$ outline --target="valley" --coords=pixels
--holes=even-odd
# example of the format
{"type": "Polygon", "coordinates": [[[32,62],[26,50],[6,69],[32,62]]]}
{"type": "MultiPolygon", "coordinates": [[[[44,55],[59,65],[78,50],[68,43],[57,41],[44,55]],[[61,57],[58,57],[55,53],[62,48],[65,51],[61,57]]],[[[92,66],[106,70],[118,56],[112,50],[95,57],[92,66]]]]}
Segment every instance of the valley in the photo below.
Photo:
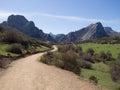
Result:
{"type": "MultiPolygon", "coordinates": [[[[45,54],[46,52],[42,53],[40,53],[29,56],[25,58],[23,58],[13,62],[7,70],[2,72],[2,74],[0,74],[0,89],[3,90],[23,90],[27,89],[32,90],[66,90],[84,90],[89,88],[89,90],[106,90],[100,86],[97,86],[90,82],[86,80],[80,80],[77,78],[79,77],[74,74],[70,72],[56,68],[56,67],[46,65],[42,63],[39,63],[38,59],[42,57],[41,56],[45,54]]],[[[57,49],[54,45],[52,52],[56,51],[57,49]]]]}
{"type": "Polygon", "coordinates": [[[120,90],[120,33],[115,31],[110,27],[104,27],[101,22],[97,22],[89,25],[78,30],[71,32],[67,34],[59,34],[55,35],[51,33],[50,34],[44,33],[42,29],[40,29],[35,25],[33,21],[28,21],[25,16],[19,15],[10,15],[7,20],[8,21],[3,21],[0,25],[0,68],[2,69],[0,72],[0,90],[27,90],[25,89],[34,90],[87,90],[85,89],[94,90],[120,90]]]}

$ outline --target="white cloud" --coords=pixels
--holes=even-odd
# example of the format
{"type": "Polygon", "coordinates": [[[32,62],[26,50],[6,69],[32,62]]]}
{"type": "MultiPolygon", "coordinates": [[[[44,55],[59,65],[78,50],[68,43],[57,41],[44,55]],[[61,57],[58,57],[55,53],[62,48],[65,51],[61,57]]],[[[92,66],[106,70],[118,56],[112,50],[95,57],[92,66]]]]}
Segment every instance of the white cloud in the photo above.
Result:
{"type": "Polygon", "coordinates": [[[6,17],[12,14],[10,13],[12,12],[1,11],[0,12],[0,17],[6,17]]]}
{"type": "Polygon", "coordinates": [[[102,19],[88,18],[73,16],[67,16],[61,15],[57,15],[46,13],[33,13],[35,12],[27,13],[22,13],[16,12],[4,11],[0,11],[0,18],[6,18],[10,15],[13,14],[17,15],[16,14],[24,15],[29,17],[38,16],[38,17],[41,16],[52,18],[63,19],[64,20],[68,20],[74,22],[91,22],[89,23],[99,22],[111,24],[114,23],[118,23],[118,20],[106,20],[102,19]]]}
{"type": "Polygon", "coordinates": [[[118,20],[107,20],[101,19],[89,18],[79,17],[75,16],[71,16],[57,15],[45,13],[27,13],[24,15],[29,16],[42,16],[47,17],[60,19],[67,20],[74,22],[91,22],[92,23],[97,22],[110,23],[118,23],[118,20]]]}

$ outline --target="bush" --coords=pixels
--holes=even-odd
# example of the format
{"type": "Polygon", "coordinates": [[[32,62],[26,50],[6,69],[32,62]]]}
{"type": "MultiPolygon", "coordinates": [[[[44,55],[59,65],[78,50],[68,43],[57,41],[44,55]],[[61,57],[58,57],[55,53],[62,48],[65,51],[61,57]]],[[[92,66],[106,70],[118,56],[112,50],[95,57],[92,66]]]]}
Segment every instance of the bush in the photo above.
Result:
{"type": "Polygon", "coordinates": [[[94,50],[91,48],[89,48],[86,52],[92,56],[94,55],[94,50]]]}
{"type": "Polygon", "coordinates": [[[77,61],[77,57],[78,57],[76,53],[73,51],[72,50],[68,51],[68,52],[63,54],[62,56],[63,64],[64,62],[63,69],[65,69],[71,71],[72,71],[77,74],[81,73],[80,72],[80,67],[77,61]]]}
{"type": "Polygon", "coordinates": [[[50,65],[52,61],[53,55],[53,53],[48,51],[46,54],[44,54],[40,61],[46,64],[49,64],[50,65]]]}
{"type": "Polygon", "coordinates": [[[17,44],[12,44],[5,50],[8,52],[14,53],[17,54],[22,54],[22,46],[23,45],[19,44],[15,43],[17,44]]]}
{"type": "Polygon", "coordinates": [[[119,85],[116,89],[116,90],[120,90],[120,86],[119,85]]]}
{"type": "Polygon", "coordinates": [[[77,61],[78,56],[77,53],[72,50],[70,50],[65,53],[59,53],[61,52],[55,53],[48,52],[41,58],[40,62],[41,60],[42,62],[50,65],[54,65],[63,69],[71,71],[77,74],[80,74],[81,70],[80,66],[77,61]]]}
{"type": "Polygon", "coordinates": [[[82,52],[82,47],[81,46],[77,46],[75,49],[75,52],[78,53],[82,52]]]}
{"type": "Polygon", "coordinates": [[[5,33],[5,37],[3,41],[5,42],[12,43],[20,43],[23,38],[22,39],[22,35],[15,30],[11,29],[12,30],[6,30],[5,33]]]}
{"type": "Polygon", "coordinates": [[[105,52],[101,51],[100,54],[99,61],[106,61],[107,56],[105,52]]]}
{"type": "Polygon", "coordinates": [[[99,59],[99,61],[104,61],[102,62],[108,61],[112,61],[113,60],[112,55],[110,52],[104,53],[106,52],[101,51],[103,52],[100,52],[99,59]]]}
{"type": "Polygon", "coordinates": [[[92,64],[90,62],[86,61],[82,61],[84,60],[80,61],[79,62],[79,63],[81,67],[82,68],[91,69],[92,68],[92,64]]]}
{"type": "Polygon", "coordinates": [[[89,79],[90,80],[92,80],[96,85],[98,83],[98,79],[94,76],[90,76],[89,79]]]}
{"type": "Polygon", "coordinates": [[[113,60],[112,56],[113,55],[109,52],[106,53],[107,57],[106,60],[108,61],[112,61],[113,60]]]}
{"type": "Polygon", "coordinates": [[[83,58],[83,60],[93,63],[94,63],[94,61],[92,57],[94,57],[87,53],[84,53],[83,58]]]}
{"type": "MultiPolygon", "coordinates": [[[[113,81],[117,82],[115,81],[120,81],[120,54],[118,54],[118,56],[117,60],[112,63],[110,67],[110,73],[113,80],[113,81]]],[[[118,89],[119,90],[120,88],[118,89]]]]}
{"type": "Polygon", "coordinates": [[[119,81],[120,79],[120,60],[115,61],[113,64],[112,64],[110,68],[110,72],[111,76],[114,81],[119,81]]]}
{"type": "Polygon", "coordinates": [[[58,47],[58,51],[60,52],[64,52],[62,53],[69,51],[70,50],[74,50],[75,49],[73,45],[71,44],[65,44],[67,45],[62,45],[58,47]]]}
{"type": "Polygon", "coordinates": [[[117,59],[120,60],[120,54],[119,52],[117,59]]]}
{"type": "Polygon", "coordinates": [[[63,68],[63,64],[64,64],[62,60],[58,59],[53,59],[51,63],[51,64],[56,66],[57,67],[63,68]]]}

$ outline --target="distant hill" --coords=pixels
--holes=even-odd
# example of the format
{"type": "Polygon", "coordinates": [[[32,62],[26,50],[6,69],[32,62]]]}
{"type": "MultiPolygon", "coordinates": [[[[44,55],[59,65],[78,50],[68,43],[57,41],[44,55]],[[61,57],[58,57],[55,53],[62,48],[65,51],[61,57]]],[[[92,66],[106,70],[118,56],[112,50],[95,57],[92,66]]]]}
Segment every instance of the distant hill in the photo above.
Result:
{"type": "Polygon", "coordinates": [[[55,42],[75,42],[89,40],[100,38],[107,37],[111,37],[120,36],[120,33],[119,33],[115,31],[111,29],[113,28],[107,27],[103,27],[102,23],[98,22],[94,24],[91,24],[88,26],[74,32],[71,32],[67,34],[66,35],[62,34],[55,35],[51,33],[47,34],[43,32],[44,31],[36,27],[33,21],[28,21],[24,16],[20,15],[12,15],[8,17],[7,21],[5,21],[2,23],[0,24],[3,26],[9,26],[15,28],[21,32],[31,37],[46,41],[55,42]]]}
{"type": "Polygon", "coordinates": [[[39,39],[46,41],[54,41],[54,40],[50,35],[45,33],[40,29],[38,29],[35,25],[33,21],[28,21],[24,16],[20,15],[12,15],[8,17],[7,21],[4,21],[2,24],[2,25],[7,26],[13,27],[20,31],[21,32],[31,37],[39,39]]]}
{"type": "Polygon", "coordinates": [[[115,31],[110,27],[104,27],[105,30],[107,34],[111,37],[119,36],[120,38],[120,33],[115,31]]]}

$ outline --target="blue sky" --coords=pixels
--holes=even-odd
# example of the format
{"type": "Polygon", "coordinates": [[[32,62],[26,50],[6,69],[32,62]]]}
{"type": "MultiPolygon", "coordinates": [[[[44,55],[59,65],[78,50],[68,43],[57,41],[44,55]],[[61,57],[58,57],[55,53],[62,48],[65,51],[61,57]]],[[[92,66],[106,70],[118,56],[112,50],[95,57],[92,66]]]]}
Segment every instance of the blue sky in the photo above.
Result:
{"type": "Polygon", "coordinates": [[[33,21],[37,27],[41,29],[45,32],[47,33],[51,32],[55,34],[62,33],[66,34],[67,33],[71,31],[75,31],[89,25],[89,24],[98,22],[102,22],[103,25],[112,27],[113,29],[120,32],[120,0],[1,0],[0,11],[0,22],[5,21],[9,15],[14,14],[24,15],[28,20],[33,21]]]}

